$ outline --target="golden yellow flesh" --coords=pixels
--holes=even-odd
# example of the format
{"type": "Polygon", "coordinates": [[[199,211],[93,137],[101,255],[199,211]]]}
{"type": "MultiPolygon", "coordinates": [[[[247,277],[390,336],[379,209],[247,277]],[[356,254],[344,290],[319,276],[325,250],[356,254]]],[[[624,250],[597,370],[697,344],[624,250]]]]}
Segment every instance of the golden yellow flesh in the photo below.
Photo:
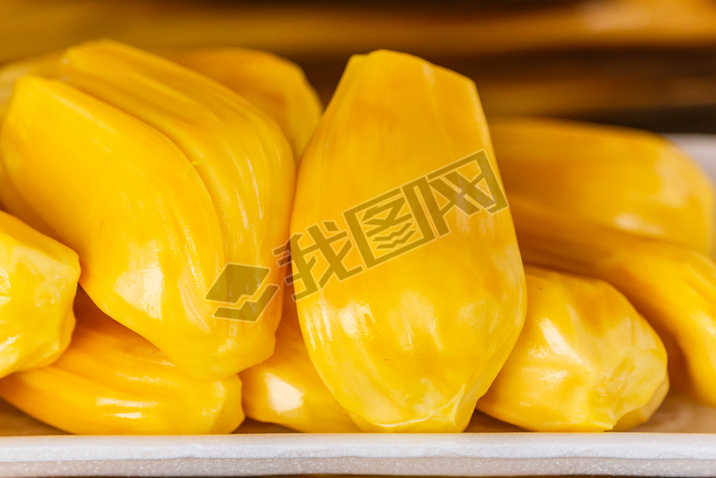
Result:
{"type": "Polygon", "coordinates": [[[710,258],[689,249],[654,239],[646,238],[589,222],[542,206],[523,198],[511,195],[510,202],[522,254],[526,263],[598,278],[608,281],[623,294],[658,332],[666,347],[669,359],[669,373],[673,383],[707,405],[716,406],[716,266],[710,258]]]}
{"type": "MultiPolygon", "coordinates": [[[[451,233],[340,282],[333,276],[320,291],[298,300],[298,316],[311,360],[331,392],[364,431],[463,431],[479,397],[486,391],[517,339],[525,314],[524,274],[508,208],[493,214],[483,211],[469,217],[454,208],[445,215],[451,233]]],[[[380,50],[366,56],[352,57],[337,90],[301,160],[291,231],[304,234],[300,244],[308,248],[312,240],[305,233],[309,226],[331,221],[344,230],[342,212],[482,149],[496,172],[488,130],[473,81],[409,55],[380,50]]],[[[361,263],[355,246],[343,262],[349,269],[361,263]]],[[[294,277],[299,272],[294,260],[294,277]]],[[[292,255],[301,254],[292,246],[292,255]]]]}
{"type": "Polygon", "coordinates": [[[41,75],[41,76],[50,74],[57,64],[61,56],[58,52],[35,57],[5,65],[0,68],[0,122],[5,115],[15,82],[20,78],[28,74],[41,75]]]}
{"type": "Polygon", "coordinates": [[[508,195],[515,194],[598,223],[690,247],[702,253],[712,254],[714,245],[714,191],[709,179],[689,157],[675,146],[658,135],[630,129],[558,120],[520,118],[490,120],[490,129],[499,165],[508,195]]]}
{"type": "Polygon", "coordinates": [[[333,432],[355,432],[359,431],[346,412],[336,401],[320,378],[308,355],[297,318],[296,306],[291,297],[292,289],[287,287],[283,305],[283,315],[276,334],[276,345],[274,354],[266,361],[243,371],[240,375],[243,385],[243,404],[246,415],[250,418],[265,422],[280,424],[298,431],[322,433],[333,432]]]}
{"type": "Polygon", "coordinates": [[[72,305],[80,272],[77,254],[61,244],[39,233],[17,219],[0,211],[0,378],[15,372],[45,366],[57,360],[67,347],[75,324],[72,305]]]}
{"type": "MultiPolygon", "coordinates": [[[[506,422],[534,431],[601,431],[613,429],[624,416],[647,407],[648,411],[640,417],[644,422],[655,409],[651,402],[653,396],[664,398],[663,384],[668,383],[666,351],[661,341],[649,324],[634,309],[624,296],[607,283],[600,280],[570,275],[527,266],[526,275],[528,302],[525,324],[515,347],[487,393],[478,401],[477,409],[506,422]]],[[[638,425],[635,415],[630,426],[638,425]]]]}
{"type": "Polygon", "coordinates": [[[258,108],[273,118],[279,125],[291,145],[296,162],[308,142],[320,119],[322,108],[318,95],[308,82],[303,71],[297,64],[271,53],[255,50],[239,48],[209,48],[205,49],[178,50],[161,53],[175,62],[192,69],[224,85],[239,94],[258,108]]]}
{"type": "MultiPolygon", "coordinates": [[[[139,336],[110,321],[84,297],[76,303],[83,316],[69,352],[55,365],[47,367],[67,347],[74,323],[71,302],[79,270],[74,253],[9,216],[0,214],[0,243],[5,245],[12,299],[0,305],[0,333],[8,329],[0,354],[0,375],[45,366],[0,381],[0,393],[46,422],[75,433],[222,433],[241,423],[241,384],[234,374],[269,357],[284,294],[279,291],[257,324],[211,317],[218,304],[204,298],[227,262],[269,267],[268,283],[281,284],[284,276],[270,251],[287,239],[293,188],[292,156],[303,151],[320,118],[321,105],[298,65],[267,53],[231,47],[161,53],[211,80],[154,56],[111,42],[101,42],[42,57],[0,68],[0,121],[9,120],[0,137],[0,197],[13,215],[80,252],[83,283],[103,310],[157,344],[177,365],[139,336]],[[198,411],[188,423],[181,423],[181,407],[198,411]],[[74,390],[48,405],[60,386],[74,390]],[[197,387],[198,394],[173,393],[181,387],[197,387]],[[155,365],[145,376],[142,356],[155,365]],[[35,285],[50,274],[62,280],[35,285]],[[117,372],[98,380],[108,366],[117,372]]],[[[333,276],[321,291],[294,305],[287,292],[273,357],[242,372],[245,412],[252,418],[310,432],[381,431],[459,431],[465,427],[474,403],[498,375],[477,409],[525,428],[546,431],[623,430],[647,420],[663,400],[669,386],[662,343],[620,294],[601,281],[530,268],[525,288],[509,210],[468,216],[454,209],[446,215],[451,234],[341,282],[333,276]],[[521,326],[529,290],[526,327],[501,371],[521,326]]],[[[497,157],[514,210],[521,248],[527,262],[603,279],[621,291],[664,337],[674,382],[708,405],[716,406],[716,274],[716,267],[708,257],[714,245],[714,194],[710,182],[687,155],[657,136],[625,129],[543,119],[503,118],[489,122],[497,157]]],[[[497,174],[490,137],[471,81],[408,55],[381,51],[352,58],[331,104],[304,156],[291,231],[306,235],[307,227],[332,220],[345,230],[344,211],[483,148],[497,174]]],[[[354,246],[344,264],[358,266],[362,259],[354,246]]]]}
{"type": "MultiPolygon", "coordinates": [[[[221,48],[195,48],[184,50],[161,50],[157,53],[179,64],[195,71],[221,84],[237,93],[275,121],[290,143],[296,162],[320,120],[322,105],[316,92],[307,80],[304,72],[298,65],[286,59],[268,52],[250,49],[225,47],[221,48]]],[[[59,53],[53,53],[10,64],[0,68],[0,119],[4,115],[15,81],[28,74],[43,76],[53,75],[63,55],[59,53]]]]}
{"type": "Polygon", "coordinates": [[[666,379],[656,390],[649,401],[641,407],[633,410],[621,417],[612,430],[615,431],[624,431],[635,427],[648,421],[659,408],[668,394],[670,387],[670,380],[667,372],[666,379]]]}
{"type": "Polygon", "coordinates": [[[180,372],[174,364],[152,344],[102,313],[83,292],[79,292],[75,306],[77,325],[70,347],[56,363],[48,367],[12,375],[0,381],[0,396],[21,410],[38,419],[60,429],[76,434],[187,434],[228,433],[237,428],[244,418],[241,408],[241,383],[237,375],[214,381],[205,381],[193,379],[180,372]]]}
{"type": "MultiPolygon", "coordinates": [[[[1,195],[5,206],[37,228],[58,238],[78,251],[83,266],[82,281],[100,306],[142,334],[148,335],[144,328],[165,326],[164,342],[176,341],[178,335],[191,324],[181,300],[172,300],[172,295],[186,295],[189,310],[209,309],[202,299],[182,291],[201,288],[207,291],[220,268],[223,257],[214,252],[223,250],[218,223],[209,197],[199,179],[175,145],[147,125],[58,81],[26,77],[18,81],[0,139],[3,171],[1,195]],[[170,286],[168,276],[180,279],[170,286]]],[[[203,346],[201,334],[197,333],[192,348],[185,348],[182,352],[203,346]]]]}
{"type": "Polygon", "coordinates": [[[198,74],[157,57],[115,43],[96,43],[68,50],[58,71],[62,81],[26,77],[18,81],[0,139],[2,200],[9,210],[37,228],[77,250],[83,267],[81,282],[99,308],[155,344],[186,372],[198,378],[221,378],[265,360],[273,350],[273,335],[281,313],[279,293],[256,322],[212,317],[219,304],[204,298],[228,262],[269,268],[266,284],[282,284],[284,269],[278,267],[271,251],[286,240],[293,187],[294,167],[289,146],[272,120],[235,94],[198,74]]]}

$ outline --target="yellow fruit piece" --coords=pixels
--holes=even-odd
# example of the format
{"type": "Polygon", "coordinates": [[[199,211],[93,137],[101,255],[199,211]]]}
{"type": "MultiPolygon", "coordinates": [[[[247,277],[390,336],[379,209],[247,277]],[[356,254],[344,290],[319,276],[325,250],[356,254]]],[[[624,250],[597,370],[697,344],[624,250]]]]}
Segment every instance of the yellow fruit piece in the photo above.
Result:
{"type": "Polygon", "coordinates": [[[508,195],[515,194],[601,224],[690,247],[702,253],[712,254],[714,245],[714,192],[710,181],[693,160],[667,140],[655,134],[631,129],[559,120],[520,118],[490,120],[490,128],[499,165],[508,195]]]}
{"type": "Polygon", "coordinates": [[[673,383],[707,405],[716,406],[716,265],[710,258],[692,250],[658,240],[639,236],[589,222],[562,212],[558,212],[516,196],[510,196],[510,203],[522,255],[526,263],[598,278],[609,282],[625,296],[656,330],[665,344],[669,360],[669,374],[673,383]]]}
{"type": "Polygon", "coordinates": [[[200,48],[183,51],[177,50],[162,53],[163,55],[184,66],[192,69],[224,85],[242,96],[277,122],[291,145],[296,162],[300,156],[317,125],[322,112],[322,106],[317,94],[306,78],[302,69],[296,64],[286,59],[267,52],[240,48],[200,48]]]}
{"type": "Polygon", "coordinates": [[[237,428],[244,418],[241,408],[241,383],[237,375],[214,381],[204,381],[188,378],[160,351],[145,339],[103,314],[84,293],[79,292],[75,306],[77,325],[70,346],[64,355],[53,365],[36,370],[14,374],[0,381],[0,396],[21,410],[38,419],[57,428],[76,434],[187,434],[228,433],[237,428]]]}
{"type": "Polygon", "coordinates": [[[267,361],[243,371],[240,375],[243,385],[243,404],[246,415],[250,418],[261,421],[279,424],[299,431],[320,433],[335,432],[355,432],[359,431],[346,412],[336,401],[321,380],[308,355],[297,318],[296,306],[291,297],[292,289],[287,287],[283,305],[283,315],[277,331],[275,353],[267,361]]]}
{"type": "Polygon", "coordinates": [[[633,428],[648,421],[659,408],[668,394],[670,387],[670,381],[667,373],[665,381],[659,386],[652,396],[648,403],[622,416],[613,428],[613,431],[625,431],[633,428]]]}
{"type": "MultiPolygon", "coordinates": [[[[322,112],[322,106],[318,95],[308,81],[300,66],[284,58],[265,51],[231,47],[217,48],[200,48],[168,50],[158,50],[156,53],[212,79],[237,93],[274,120],[290,143],[296,162],[318,123],[322,112]]],[[[0,69],[0,119],[4,116],[14,84],[21,77],[30,74],[45,76],[53,75],[62,57],[62,53],[52,53],[9,64],[0,69]]]]}
{"type": "Polygon", "coordinates": [[[487,127],[473,81],[410,55],[385,50],[352,57],[336,92],[302,157],[292,222],[291,250],[299,319],[309,354],[324,383],[361,429],[369,431],[455,432],[465,429],[479,397],[487,390],[517,339],[525,316],[524,274],[508,208],[503,198],[487,127]],[[454,188],[462,186],[479,197],[472,183],[483,174],[478,188],[488,188],[491,200],[478,207],[454,188]],[[409,202],[414,193],[424,202],[432,198],[441,206],[427,214],[421,203],[409,202]],[[438,187],[448,196],[406,185],[415,179],[428,188],[438,187]],[[469,159],[461,180],[455,169],[461,158],[469,159]],[[356,242],[366,238],[362,226],[370,228],[370,242],[356,242]],[[302,261],[316,261],[308,271],[302,261]],[[438,174],[426,183],[429,172],[438,174]]]}
{"type": "Polygon", "coordinates": [[[52,72],[61,56],[58,52],[50,54],[34,57],[21,61],[11,63],[0,68],[0,122],[5,115],[14,85],[17,80],[25,75],[32,74],[43,76],[52,72]]]}
{"type": "Polygon", "coordinates": [[[155,344],[186,372],[197,378],[209,379],[227,377],[268,358],[273,350],[274,336],[281,310],[280,287],[286,270],[278,266],[271,250],[286,241],[293,190],[294,165],[289,146],[273,121],[236,94],[198,74],[155,56],[113,42],[91,43],[68,51],[57,71],[62,81],[25,76],[16,85],[0,138],[0,197],[9,211],[78,252],[82,266],[81,285],[103,311],[155,344]],[[255,268],[247,283],[229,283],[230,277],[221,273],[230,262],[255,268]],[[218,306],[240,301],[242,293],[259,289],[241,310],[218,306]],[[213,289],[223,293],[207,301],[206,295],[213,289]]]}
{"type": "Polygon", "coordinates": [[[628,425],[633,426],[647,420],[660,403],[651,403],[654,396],[663,401],[666,391],[662,386],[667,382],[667,355],[661,340],[643,317],[638,314],[624,296],[604,281],[560,273],[527,266],[526,275],[528,302],[525,324],[515,347],[487,393],[478,402],[477,409],[501,420],[530,430],[550,432],[578,431],[587,432],[611,430],[627,415],[646,408],[645,413],[630,415],[628,425]]]}
{"type": "Polygon", "coordinates": [[[80,271],[77,254],[65,246],[39,233],[17,219],[0,211],[0,378],[17,371],[47,366],[56,360],[68,346],[75,323],[72,307],[80,271]]]}

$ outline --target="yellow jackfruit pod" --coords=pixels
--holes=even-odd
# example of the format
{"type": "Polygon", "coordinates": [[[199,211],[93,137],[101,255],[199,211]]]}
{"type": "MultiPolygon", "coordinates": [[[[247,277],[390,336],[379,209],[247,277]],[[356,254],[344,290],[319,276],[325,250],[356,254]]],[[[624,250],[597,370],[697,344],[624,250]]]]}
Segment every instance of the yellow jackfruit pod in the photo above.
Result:
{"type": "Polygon", "coordinates": [[[151,341],[184,371],[198,378],[222,378],[267,359],[273,351],[274,335],[281,312],[281,288],[286,268],[278,266],[271,250],[286,241],[293,193],[294,164],[288,143],[274,122],[244,99],[213,81],[164,59],[117,43],[101,42],[81,46],[67,51],[55,72],[61,80],[26,76],[17,81],[0,137],[0,197],[7,209],[33,226],[77,251],[82,265],[81,285],[105,313],[151,341]],[[240,307],[231,306],[247,296],[252,297],[240,307]]]}
{"type": "Polygon", "coordinates": [[[244,418],[241,406],[241,380],[235,375],[212,381],[192,379],[183,373],[160,351],[145,339],[103,314],[84,293],[79,292],[75,305],[77,325],[70,346],[58,361],[48,367],[14,374],[0,381],[0,397],[31,416],[59,429],[76,434],[108,435],[125,434],[190,434],[229,433],[238,427],[244,418]]]}
{"type": "Polygon", "coordinates": [[[296,306],[291,297],[293,290],[287,286],[284,299],[282,318],[276,334],[276,345],[274,354],[266,361],[243,371],[240,375],[243,385],[243,404],[246,415],[251,419],[283,425],[298,431],[322,433],[333,432],[355,432],[359,431],[346,412],[337,402],[320,378],[308,355],[297,317],[296,306]]]}
{"type": "Polygon", "coordinates": [[[0,67],[0,123],[6,112],[7,108],[15,82],[20,78],[26,75],[31,74],[43,76],[50,74],[61,57],[61,53],[52,53],[43,55],[12,63],[0,67]]]}
{"type": "Polygon", "coordinates": [[[499,165],[508,195],[515,194],[601,224],[690,247],[704,254],[712,254],[714,245],[714,191],[709,179],[689,156],[664,138],[652,133],[624,128],[560,120],[522,118],[490,120],[490,128],[499,165]]]}
{"type": "MultiPolygon", "coordinates": [[[[158,50],[156,53],[212,79],[237,93],[273,119],[281,129],[290,144],[296,161],[313,133],[322,113],[322,106],[318,95],[307,79],[300,66],[282,57],[264,51],[240,48],[225,47],[221,48],[200,48],[168,50],[158,50]]],[[[0,120],[4,114],[15,82],[24,75],[51,76],[62,58],[62,53],[52,53],[12,63],[0,68],[0,120]]]]}
{"type": "Polygon", "coordinates": [[[667,373],[666,380],[660,385],[646,404],[639,408],[635,409],[621,417],[612,430],[613,431],[622,431],[629,430],[648,421],[660,407],[664,401],[670,389],[670,380],[667,373]]]}
{"type": "Polygon", "coordinates": [[[621,293],[604,281],[531,267],[526,267],[526,276],[528,303],[525,324],[515,347],[487,393],[478,402],[477,409],[500,420],[531,430],[550,432],[575,431],[583,432],[613,430],[626,416],[630,427],[648,419],[664,398],[668,389],[667,356],[663,344],[656,333],[621,293]]]}
{"type": "Polygon", "coordinates": [[[361,429],[369,431],[397,431],[453,432],[465,429],[479,397],[487,390],[517,340],[525,315],[524,273],[509,211],[496,168],[488,130],[473,81],[412,56],[387,50],[352,57],[333,97],[301,159],[292,225],[291,252],[298,316],[309,355],[331,393],[361,429]]]}
{"type": "Polygon", "coordinates": [[[19,371],[46,366],[57,360],[69,344],[75,320],[72,308],[80,272],[78,255],[65,246],[41,234],[7,213],[0,212],[0,377],[19,371]]]}
{"type": "Polygon", "coordinates": [[[322,105],[316,92],[310,84],[300,66],[286,59],[268,52],[241,48],[199,48],[186,50],[161,51],[162,55],[184,66],[192,69],[224,85],[242,96],[277,122],[291,145],[296,162],[316,127],[322,112],[322,105]]]}
{"type": "Polygon", "coordinates": [[[547,208],[521,197],[510,196],[510,203],[522,255],[526,263],[602,279],[610,283],[624,295],[655,329],[664,343],[668,352],[669,374],[674,385],[681,388],[706,405],[716,406],[716,265],[712,259],[690,249],[655,239],[647,238],[597,224],[547,208]]]}

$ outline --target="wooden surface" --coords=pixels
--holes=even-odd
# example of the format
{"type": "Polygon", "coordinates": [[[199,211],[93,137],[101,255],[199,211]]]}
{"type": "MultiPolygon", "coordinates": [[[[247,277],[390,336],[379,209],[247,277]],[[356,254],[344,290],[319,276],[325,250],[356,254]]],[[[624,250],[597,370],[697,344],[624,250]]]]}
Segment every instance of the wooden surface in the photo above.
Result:
{"type": "Polygon", "coordinates": [[[487,115],[519,114],[567,117],[630,125],[660,131],[685,132],[716,132],[716,2],[709,0],[540,0],[423,2],[393,1],[350,2],[308,1],[259,1],[59,0],[0,0],[0,64],[59,49],[103,36],[147,48],[232,45],[263,49],[284,55],[303,66],[325,103],[329,100],[350,54],[386,48],[409,52],[468,75],[476,81],[487,115]]]}
{"type": "Polygon", "coordinates": [[[685,47],[716,45],[716,3],[709,0],[606,0],[519,3],[509,2],[500,9],[498,1],[483,3],[474,8],[474,2],[274,2],[251,2],[229,1],[217,2],[113,0],[1,0],[0,5],[0,62],[61,48],[91,38],[108,36],[142,46],[238,45],[269,50],[289,56],[341,57],[378,48],[390,48],[426,56],[470,56],[559,49],[610,47],[685,47]]]}

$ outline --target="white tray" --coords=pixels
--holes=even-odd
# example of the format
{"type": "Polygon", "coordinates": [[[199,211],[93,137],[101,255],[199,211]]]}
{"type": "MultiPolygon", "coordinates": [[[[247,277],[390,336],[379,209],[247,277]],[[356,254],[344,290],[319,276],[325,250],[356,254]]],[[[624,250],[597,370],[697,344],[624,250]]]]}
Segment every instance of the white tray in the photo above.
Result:
{"type": "MultiPolygon", "coordinates": [[[[298,434],[279,427],[248,420],[235,434],[226,436],[83,437],[66,435],[27,416],[0,402],[0,429],[5,436],[0,437],[0,476],[228,476],[313,474],[477,476],[573,475],[689,476],[716,476],[716,410],[699,406],[674,391],[650,422],[630,432],[597,434],[560,434],[526,433],[476,413],[467,433],[442,435],[298,434]]],[[[697,158],[716,183],[716,136],[679,135],[671,137],[697,158]]]]}

